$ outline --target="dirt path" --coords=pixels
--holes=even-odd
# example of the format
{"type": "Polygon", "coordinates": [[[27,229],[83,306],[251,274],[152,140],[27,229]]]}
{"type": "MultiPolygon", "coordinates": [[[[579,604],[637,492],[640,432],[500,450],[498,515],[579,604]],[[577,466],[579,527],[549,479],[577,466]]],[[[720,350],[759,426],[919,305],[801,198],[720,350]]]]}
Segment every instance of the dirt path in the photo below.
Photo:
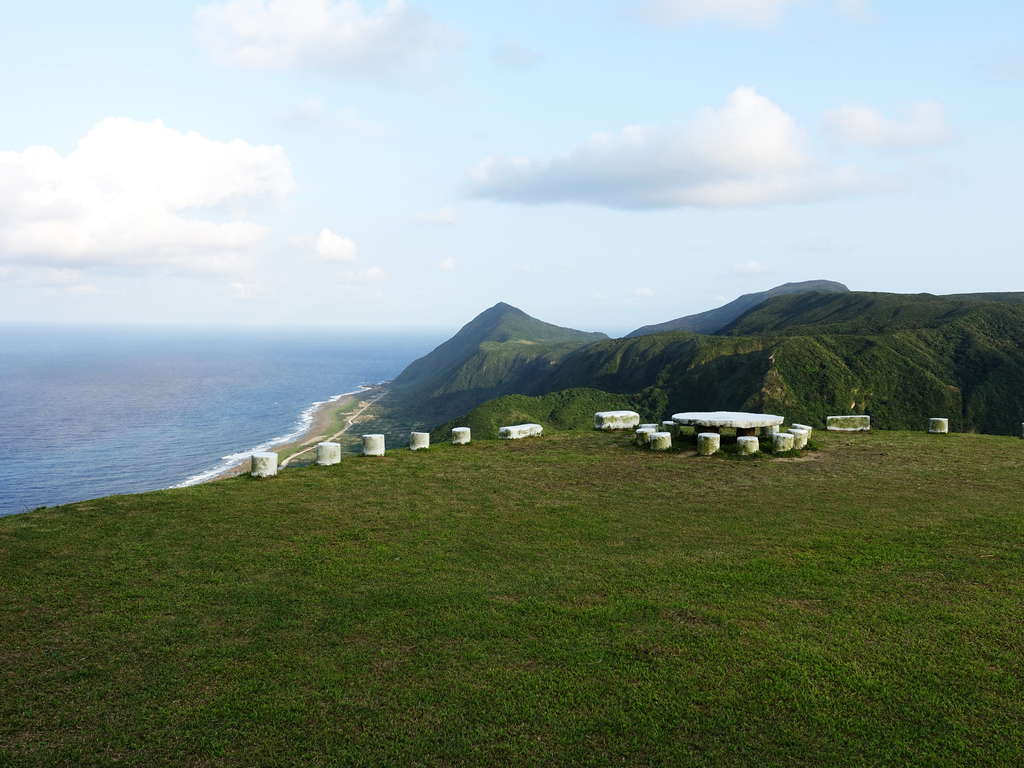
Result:
{"type": "MultiPolygon", "coordinates": [[[[354,425],[362,414],[378,401],[386,393],[382,392],[370,400],[361,408],[352,414],[348,419],[345,425],[341,430],[323,440],[316,441],[321,442],[333,441],[337,438],[346,433],[350,427],[354,425]]],[[[291,455],[281,462],[280,468],[282,469],[286,467],[297,457],[315,450],[316,445],[311,446],[291,455]]]]}

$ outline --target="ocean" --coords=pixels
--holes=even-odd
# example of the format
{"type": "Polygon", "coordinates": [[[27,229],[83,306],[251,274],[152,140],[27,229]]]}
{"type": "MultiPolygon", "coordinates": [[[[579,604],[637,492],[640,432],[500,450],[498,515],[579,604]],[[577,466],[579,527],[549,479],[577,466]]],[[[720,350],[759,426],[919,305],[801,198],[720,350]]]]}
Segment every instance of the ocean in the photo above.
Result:
{"type": "Polygon", "coordinates": [[[408,363],[443,341],[445,333],[399,332],[354,333],[260,329],[210,332],[198,330],[12,327],[0,327],[0,515],[97,497],[178,486],[216,475],[235,459],[301,434],[309,424],[314,405],[341,394],[395,377],[408,363]]]}

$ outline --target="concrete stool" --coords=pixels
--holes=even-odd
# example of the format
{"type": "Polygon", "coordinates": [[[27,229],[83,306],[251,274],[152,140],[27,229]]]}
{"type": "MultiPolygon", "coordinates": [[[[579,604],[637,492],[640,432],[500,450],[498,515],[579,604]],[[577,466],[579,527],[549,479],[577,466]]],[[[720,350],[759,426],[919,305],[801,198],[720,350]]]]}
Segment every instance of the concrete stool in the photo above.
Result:
{"type": "Polygon", "coordinates": [[[341,461],[341,447],[340,443],[332,442],[321,442],[316,447],[316,464],[322,466],[338,465],[341,461]]]}
{"type": "Polygon", "coordinates": [[[363,456],[385,456],[385,436],[381,434],[362,435],[363,451],[363,456]]]}
{"type": "Polygon", "coordinates": [[[745,436],[737,437],[737,443],[738,453],[741,455],[752,455],[759,452],[759,440],[757,437],[745,436]]]}
{"type": "Polygon", "coordinates": [[[794,436],[794,450],[801,450],[805,448],[809,441],[809,434],[806,430],[794,428],[792,428],[788,431],[794,436]]]}
{"type": "Polygon", "coordinates": [[[648,445],[652,451],[669,451],[672,447],[672,434],[669,432],[655,432],[650,434],[648,445]]]}
{"type": "Polygon", "coordinates": [[[499,429],[499,439],[512,440],[525,439],[525,438],[541,436],[543,432],[542,426],[535,424],[521,424],[523,425],[504,426],[499,429]]]}
{"type": "Polygon", "coordinates": [[[630,411],[609,411],[607,412],[597,412],[594,416],[594,429],[604,431],[624,430],[633,429],[639,425],[640,417],[638,413],[630,411]]]}
{"type": "Polygon", "coordinates": [[[679,425],[672,421],[663,421],[661,425],[661,431],[669,433],[672,437],[674,439],[678,438],[679,434],[679,425]]]}
{"type": "Polygon", "coordinates": [[[644,446],[648,445],[650,438],[657,430],[654,426],[647,425],[635,430],[635,443],[639,446],[644,446]]]}
{"type": "Polygon", "coordinates": [[[430,445],[430,433],[424,432],[412,432],[410,435],[410,450],[416,451],[419,450],[429,449],[430,445]]]}
{"type": "Polygon", "coordinates": [[[453,445],[466,445],[471,443],[471,429],[464,427],[453,428],[451,435],[451,440],[453,445]]]}
{"type": "Polygon", "coordinates": [[[928,432],[932,434],[948,434],[949,430],[949,423],[947,418],[930,418],[929,423],[928,432]]]}
{"type": "Polygon", "coordinates": [[[773,453],[782,453],[794,450],[795,439],[793,434],[788,432],[781,432],[773,435],[773,453]]]}
{"type": "Polygon", "coordinates": [[[699,433],[697,437],[698,453],[701,456],[710,456],[719,452],[721,445],[721,435],[718,433],[706,433],[699,433]]]}
{"type": "Polygon", "coordinates": [[[826,422],[828,431],[843,432],[853,432],[870,431],[871,427],[871,417],[868,415],[849,415],[845,416],[828,416],[826,422]]]}
{"type": "Polygon", "coordinates": [[[770,441],[775,435],[779,433],[779,428],[776,424],[771,426],[760,427],[760,436],[770,441]]]}
{"type": "Polygon", "coordinates": [[[278,475],[278,457],[277,453],[269,452],[260,452],[252,454],[251,459],[251,476],[260,478],[272,477],[278,475]]]}
{"type": "Polygon", "coordinates": [[[804,430],[808,433],[809,437],[813,435],[813,427],[804,424],[792,423],[790,428],[800,429],[804,430]]]}

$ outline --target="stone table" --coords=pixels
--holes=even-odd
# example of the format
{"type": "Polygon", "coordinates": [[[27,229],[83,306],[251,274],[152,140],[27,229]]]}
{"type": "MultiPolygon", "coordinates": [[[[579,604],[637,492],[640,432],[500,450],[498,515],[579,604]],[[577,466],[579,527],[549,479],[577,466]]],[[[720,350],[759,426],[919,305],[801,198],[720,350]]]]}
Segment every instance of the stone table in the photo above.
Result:
{"type": "Polygon", "coordinates": [[[738,437],[749,436],[756,436],[757,430],[764,427],[776,427],[784,423],[784,417],[768,414],[737,412],[719,411],[717,412],[690,412],[674,414],[671,419],[678,425],[695,427],[697,432],[712,433],[717,433],[723,428],[735,428],[738,437]]]}

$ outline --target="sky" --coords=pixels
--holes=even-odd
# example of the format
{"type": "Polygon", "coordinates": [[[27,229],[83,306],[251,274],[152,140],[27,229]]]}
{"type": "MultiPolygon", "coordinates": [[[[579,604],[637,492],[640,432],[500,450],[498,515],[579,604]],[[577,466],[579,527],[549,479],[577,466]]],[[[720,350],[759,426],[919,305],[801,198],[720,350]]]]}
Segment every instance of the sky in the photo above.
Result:
{"type": "Polygon", "coordinates": [[[739,295],[789,281],[832,278],[859,290],[941,293],[1024,290],[1024,229],[1019,225],[1024,131],[1024,4],[1002,0],[561,0],[483,3],[466,0],[231,0],[143,3],[134,0],[40,1],[7,7],[0,36],[0,323],[28,323],[361,328],[456,327],[500,300],[556,324],[615,333],[711,308],[739,295]]]}

